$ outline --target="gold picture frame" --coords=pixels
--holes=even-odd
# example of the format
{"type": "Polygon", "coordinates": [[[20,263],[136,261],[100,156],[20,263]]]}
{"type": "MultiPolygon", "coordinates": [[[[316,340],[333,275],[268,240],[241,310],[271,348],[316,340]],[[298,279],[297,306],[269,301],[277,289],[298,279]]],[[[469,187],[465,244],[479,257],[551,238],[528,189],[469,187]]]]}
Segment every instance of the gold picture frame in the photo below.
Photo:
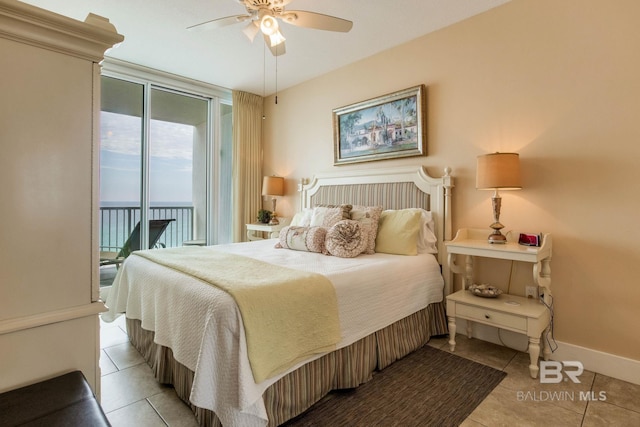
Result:
{"type": "Polygon", "coordinates": [[[333,110],[334,144],[334,165],[338,165],[398,158],[426,155],[426,86],[420,85],[333,110]]]}

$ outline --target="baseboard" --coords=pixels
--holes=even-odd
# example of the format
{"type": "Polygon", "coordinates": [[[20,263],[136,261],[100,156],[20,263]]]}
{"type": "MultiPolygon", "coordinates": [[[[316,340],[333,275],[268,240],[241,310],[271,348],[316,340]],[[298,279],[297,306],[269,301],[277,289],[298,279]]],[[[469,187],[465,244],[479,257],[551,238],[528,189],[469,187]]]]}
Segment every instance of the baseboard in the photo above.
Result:
{"type": "Polygon", "coordinates": [[[578,361],[582,363],[585,370],[591,371],[634,384],[640,385],[640,361],[627,358],[608,353],[558,341],[558,347],[551,357],[552,360],[561,361],[578,361]]]}
{"type": "MultiPolygon", "coordinates": [[[[636,360],[556,340],[558,347],[551,355],[551,359],[557,361],[578,361],[582,363],[585,370],[593,372],[635,384],[640,385],[640,360],[636,360]]],[[[497,328],[479,324],[474,324],[472,337],[491,342],[521,351],[526,351],[528,345],[526,336],[504,330],[499,332],[497,328]]],[[[458,327],[457,332],[461,334],[466,334],[466,321],[462,319],[457,319],[456,323],[458,327]]]]}

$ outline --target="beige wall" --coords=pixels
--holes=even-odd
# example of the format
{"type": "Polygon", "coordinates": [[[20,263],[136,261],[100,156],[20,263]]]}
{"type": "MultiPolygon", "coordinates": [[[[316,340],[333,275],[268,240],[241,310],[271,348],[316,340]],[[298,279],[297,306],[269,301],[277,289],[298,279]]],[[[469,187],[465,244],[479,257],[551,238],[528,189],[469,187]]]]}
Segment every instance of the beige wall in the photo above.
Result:
{"type": "Polygon", "coordinates": [[[509,228],[553,233],[552,287],[555,298],[555,337],[560,341],[640,361],[640,282],[640,229],[638,218],[640,210],[640,64],[640,2],[629,0],[606,2],[598,0],[516,0],[468,20],[279,93],[277,106],[272,97],[266,100],[264,172],[287,176],[287,196],[277,203],[280,215],[289,217],[299,208],[295,180],[322,171],[413,164],[426,166],[431,175],[441,175],[443,166],[451,166],[457,183],[454,192],[454,227],[487,227],[491,220],[490,193],[475,190],[475,156],[493,151],[515,151],[521,154],[524,190],[503,194],[502,222],[509,228]],[[395,160],[333,167],[332,109],[419,84],[426,84],[428,93],[428,157],[395,160]]]}

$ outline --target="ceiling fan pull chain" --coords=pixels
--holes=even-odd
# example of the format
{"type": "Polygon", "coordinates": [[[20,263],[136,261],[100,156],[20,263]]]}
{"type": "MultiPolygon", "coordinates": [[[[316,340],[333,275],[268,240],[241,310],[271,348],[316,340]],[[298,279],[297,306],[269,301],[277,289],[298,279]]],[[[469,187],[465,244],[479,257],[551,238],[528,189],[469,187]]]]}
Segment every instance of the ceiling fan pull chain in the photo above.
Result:
{"type": "MultiPolygon", "coordinates": [[[[263,44],[263,99],[265,98],[266,94],[266,44],[263,44]]],[[[264,108],[262,118],[264,120],[266,119],[266,115],[264,113],[264,108]]]]}

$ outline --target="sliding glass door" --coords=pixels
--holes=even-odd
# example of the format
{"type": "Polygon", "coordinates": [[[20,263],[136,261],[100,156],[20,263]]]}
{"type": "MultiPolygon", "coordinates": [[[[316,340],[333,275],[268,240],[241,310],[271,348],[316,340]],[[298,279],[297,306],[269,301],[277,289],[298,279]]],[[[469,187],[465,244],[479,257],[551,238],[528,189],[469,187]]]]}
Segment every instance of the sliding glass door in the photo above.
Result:
{"type": "Polygon", "coordinates": [[[231,158],[231,106],[216,99],[164,88],[146,82],[134,82],[103,75],[102,82],[101,141],[100,156],[100,256],[126,256],[130,250],[158,247],[175,247],[184,245],[225,243],[230,241],[231,158]]]}
{"type": "Polygon", "coordinates": [[[184,244],[205,243],[207,238],[207,215],[209,207],[210,182],[208,178],[207,161],[210,157],[209,142],[209,104],[207,100],[151,87],[150,102],[148,183],[149,195],[149,220],[165,219],[172,220],[159,240],[163,245],[169,247],[180,246],[184,244]]]}
{"type": "MultiPolygon", "coordinates": [[[[118,256],[140,219],[142,196],[142,155],[144,122],[143,118],[144,104],[144,85],[121,80],[103,77],[102,82],[101,132],[100,153],[100,213],[99,217],[101,262],[118,256]]],[[[140,232],[128,244],[140,247],[140,232]]]]}

